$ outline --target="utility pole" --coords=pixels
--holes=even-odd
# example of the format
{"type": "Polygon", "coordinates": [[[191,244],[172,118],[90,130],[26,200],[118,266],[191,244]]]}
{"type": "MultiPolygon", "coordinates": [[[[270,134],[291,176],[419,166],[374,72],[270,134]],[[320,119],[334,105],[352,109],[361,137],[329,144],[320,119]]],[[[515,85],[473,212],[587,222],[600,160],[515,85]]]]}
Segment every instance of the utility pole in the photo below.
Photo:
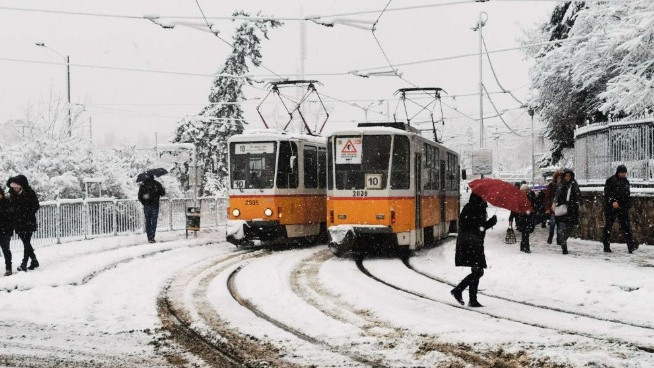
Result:
{"type": "Polygon", "coordinates": [[[531,119],[532,141],[531,147],[532,167],[532,184],[535,184],[535,147],[534,116],[534,109],[529,107],[528,112],[529,116],[530,115],[531,119]]]}
{"type": "Polygon", "coordinates": [[[480,12],[478,22],[476,26],[471,29],[479,32],[479,96],[480,135],[480,148],[483,148],[484,144],[484,134],[483,111],[483,71],[482,67],[483,63],[483,36],[482,29],[485,25],[488,18],[487,13],[483,12],[480,12]]]}
{"type": "Polygon", "coordinates": [[[72,137],[72,127],[71,104],[71,88],[70,65],[70,56],[66,54],[65,60],[66,58],[67,80],[67,96],[68,112],[67,117],[68,123],[67,128],[69,137],[72,137]]]}

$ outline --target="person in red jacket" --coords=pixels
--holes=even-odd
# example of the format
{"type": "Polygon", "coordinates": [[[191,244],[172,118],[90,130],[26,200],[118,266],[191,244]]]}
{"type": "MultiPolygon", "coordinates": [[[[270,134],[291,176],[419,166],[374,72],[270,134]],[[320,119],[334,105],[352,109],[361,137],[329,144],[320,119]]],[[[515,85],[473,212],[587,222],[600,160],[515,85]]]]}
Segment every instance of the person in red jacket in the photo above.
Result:
{"type": "MultiPolygon", "coordinates": [[[[545,200],[545,213],[549,218],[549,234],[547,242],[549,244],[551,244],[555,233],[556,221],[552,208],[554,194],[556,193],[556,189],[560,182],[562,172],[558,169],[553,175],[552,179],[546,188],[544,202],[545,200]]],[[[557,245],[560,245],[560,240],[557,234],[557,245]]]]}

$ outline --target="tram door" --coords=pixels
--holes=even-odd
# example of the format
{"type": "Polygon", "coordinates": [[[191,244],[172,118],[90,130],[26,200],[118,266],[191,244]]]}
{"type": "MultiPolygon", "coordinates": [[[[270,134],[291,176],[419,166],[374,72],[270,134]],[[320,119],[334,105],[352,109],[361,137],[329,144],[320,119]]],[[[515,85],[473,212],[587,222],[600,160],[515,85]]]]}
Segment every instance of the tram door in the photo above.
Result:
{"type": "Polygon", "coordinates": [[[421,208],[422,186],[421,180],[422,178],[422,155],[416,152],[415,157],[415,176],[414,184],[415,188],[415,228],[416,240],[415,244],[423,244],[423,236],[424,236],[421,224],[422,224],[421,217],[421,208]]]}
{"type": "Polygon", "coordinates": [[[440,222],[441,224],[445,223],[446,219],[446,185],[445,187],[446,181],[446,160],[440,160],[440,216],[441,214],[440,222]]]}

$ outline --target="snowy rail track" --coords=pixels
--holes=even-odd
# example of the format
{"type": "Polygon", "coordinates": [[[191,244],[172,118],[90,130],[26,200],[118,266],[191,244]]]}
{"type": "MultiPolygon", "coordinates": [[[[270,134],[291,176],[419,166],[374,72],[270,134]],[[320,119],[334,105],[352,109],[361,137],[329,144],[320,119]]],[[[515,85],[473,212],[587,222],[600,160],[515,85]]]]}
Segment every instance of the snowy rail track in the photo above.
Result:
{"type": "MultiPolygon", "coordinates": [[[[361,272],[370,278],[395,290],[437,303],[503,320],[554,331],[565,334],[581,336],[588,338],[626,345],[648,353],[654,353],[654,329],[647,327],[633,327],[627,324],[609,322],[591,318],[575,316],[570,320],[562,316],[570,314],[548,309],[533,307],[523,303],[512,303],[533,309],[517,313],[518,317],[513,317],[498,307],[490,311],[477,308],[468,308],[449,301],[449,284],[440,282],[439,284],[448,286],[448,288],[440,288],[439,292],[440,298],[428,295],[423,291],[416,291],[409,288],[407,284],[415,286],[419,283],[403,279],[404,286],[399,282],[390,281],[374,274],[363,265],[363,258],[358,258],[355,263],[361,272]],[[646,335],[649,339],[649,344],[643,344],[634,337],[646,335]],[[648,331],[637,333],[630,331],[623,331],[628,327],[632,329],[644,329],[648,331]],[[556,313],[555,317],[543,315],[548,313],[556,313]],[[592,320],[583,324],[581,318],[592,320]],[[550,321],[550,323],[536,322],[534,320],[550,321]],[[576,330],[564,326],[576,326],[576,330]]],[[[385,273],[387,277],[392,274],[398,275],[390,271],[385,273]]],[[[400,260],[390,260],[396,265],[400,260]]],[[[426,290],[432,289],[427,285],[426,290]]],[[[516,309],[514,305],[512,312],[516,309]]]]}

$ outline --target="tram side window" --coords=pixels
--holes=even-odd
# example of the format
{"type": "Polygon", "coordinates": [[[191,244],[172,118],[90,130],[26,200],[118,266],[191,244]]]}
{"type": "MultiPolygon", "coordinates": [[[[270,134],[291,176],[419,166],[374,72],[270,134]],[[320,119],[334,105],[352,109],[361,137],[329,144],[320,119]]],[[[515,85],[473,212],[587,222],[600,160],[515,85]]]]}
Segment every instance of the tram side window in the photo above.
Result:
{"type": "Polygon", "coordinates": [[[316,147],[308,146],[304,148],[304,187],[311,189],[318,187],[318,161],[316,147]]]}
{"type": "Polygon", "coordinates": [[[409,189],[410,185],[410,149],[408,137],[397,135],[394,138],[393,153],[391,175],[391,189],[409,189]]]}
{"type": "Polygon", "coordinates": [[[298,175],[297,152],[298,154],[297,144],[293,142],[284,141],[280,142],[279,153],[277,179],[277,188],[298,188],[298,175]],[[291,159],[294,159],[293,165],[291,165],[291,159]]]}
{"type": "Polygon", "coordinates": [[[425,169],[423,189],[428,190],[438,190],[440,186],[439,185],[440,178],[439,171],[439,152],[438,148],[425,144],[426,167],[425,169]]]}
{"type": "Polygon", "coordinates": [[[328,183],[328,188],[329,190],[333,190],[333,181],[334,183],[333,176],[333,139],[329,137],[327,148],[328,146],[327,157],[327,171],[328,175],[327,179],[328,183]]]}
{"type": "Polygon", "coordinates": [[[326,170],[327,169],[326,164],[327,164],[326,159],[326,150],[323,148],[319,148],[318,151],[318,187],[323,190],[326,186],[327,175],[326,170]]]}

